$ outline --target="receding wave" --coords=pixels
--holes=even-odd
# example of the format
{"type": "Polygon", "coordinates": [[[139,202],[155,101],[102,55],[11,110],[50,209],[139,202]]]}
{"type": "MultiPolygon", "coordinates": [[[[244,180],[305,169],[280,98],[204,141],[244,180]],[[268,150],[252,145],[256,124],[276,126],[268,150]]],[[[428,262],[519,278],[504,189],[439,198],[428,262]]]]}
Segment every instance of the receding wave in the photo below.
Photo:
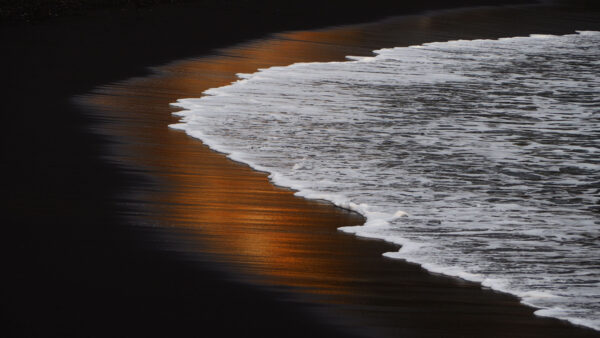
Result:
{"type": "Polygon", "coordinates": [[[340,229],[361,236],[384,239],[402,245],[401,250],[384,255],[418,263],[428,270],[480,282],[488,287],[518,295],[526,303],[538,308],[537,315],[556,317],[600,330],[600,32],[581,32],[564,36],[538,35],[491,40],[453,41],[378,50],[373,57],[350,57],[348,62],[302,63],[260,70],[254,74],[239,74],[240,80],[226,87],[211,89],[201,98],[179,100],[181,123],[170,126],[184,131],[231,158],[270,173],[274,183],[296,189],[299,196],[326,200],[366,215],[366,225],[340,229]]]}

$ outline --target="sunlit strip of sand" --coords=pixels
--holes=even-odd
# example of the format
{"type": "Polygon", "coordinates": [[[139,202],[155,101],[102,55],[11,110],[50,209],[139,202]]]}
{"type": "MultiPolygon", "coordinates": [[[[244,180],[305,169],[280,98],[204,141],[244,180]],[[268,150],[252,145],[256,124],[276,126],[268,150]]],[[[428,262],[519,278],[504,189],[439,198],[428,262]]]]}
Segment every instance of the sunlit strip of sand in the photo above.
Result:
{"type": "MultiPolygon", "coordinates": [[[[337,227],[360,224],[363,217],[323,202],[295,198],[292,191],[272,186],[266,175],[234,162],[210,150],[199,141],[166,126],[178,122],[169,104],[180,98],[199,97],[204,90],[228,84],[236,79],[235,73],[251,73],[260,68],[301,62],[343,60],[346,55],[369,55],[373,49],[455,39],[491,38],[536,33],[558,33],[571,30],[571,22],[594,21],[582,13],[565,18],[555,11],[529,8],[498,10],[480,9],[392,19],[373,24],[338,27],[321,30],[283,33],[216,51],[211,55],[177,62],[157,68],[154,75],[104,86],[78,100],[87,105],[99,123],[98,132],[115,140],[108,159],[148,178],[148,182],[135,187],[122,200],[137,211],[129,215],[132,223],[139,225],[140,238],[154,227],[173,229],[174,236],[149,244],[161,249],[181,252],[182,259],[197,259],[216,262],[235,279],[282,292],[280,296],[314,304],[321,314],[354,330],[377,335],[497,337],[529,336],[550,337],[596,336],[596,332],[577,328],[557,320],[534,317],[532,308],[521,306],[516,298],[481,289],[477,284],[430,274],[416,266],[383,258],[381,253],[395,249],[383,242],[363,240],[337,232],[337,227]]],[[[194,33],[190,31],[190,43],[202,43],[193,39],[194,33]]]]}

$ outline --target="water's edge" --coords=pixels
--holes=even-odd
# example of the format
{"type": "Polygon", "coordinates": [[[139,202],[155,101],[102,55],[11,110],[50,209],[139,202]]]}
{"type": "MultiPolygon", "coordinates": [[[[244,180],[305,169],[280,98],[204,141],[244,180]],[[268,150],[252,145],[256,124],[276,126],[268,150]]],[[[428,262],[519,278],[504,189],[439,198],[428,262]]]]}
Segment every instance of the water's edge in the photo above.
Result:
{"type": "MultiPolygon", "coordinates": [[[[577,325],[581,325],[600,330],[599,328],[585,321],[572,318],[563,318],[556,316],[542,308],[528,302],[525,295],[513,291],[469,273],[451,268],[425,264],[416,259],[408,259],[400,254],[404,251],[409,250],[416,244],[407,239],[399,237],[392,238],[378,236],[362,230],[370,226],[381,226],[390,221],[405,216],[404,212],[399,210],[395,213],[387,214],[376,213],[368,210],[369,206],[351,202],[343,197],[319,192],[303,188],[302,183],[287,179],[284,174],[273,169],[268,168],[250,160],[234,150],[227,147],[212,139],[198,130],[194,130],[185,124],[185,118],[182,123],[170,125],[171,128],[185,131],[189,135],[200,140],[212,149],[237,162],[245,164],[256,170],[268,173],[270,179],[273,184],[295,190],[297,196],[315,200],[327,200],[339,207],[357,212],[364,216],[367,220],[363,226],[339,228],[342,232],[352,233],[359,237],[374,238],[381,239],[402,246],[399,252],[389,252],[382,254],[387,257],[406,260],[420,265],[429,271],[480,283],[484,286],[501,292],[515,295],[521,299],[523,304],[537,308],[536,315],[554,317],[565,320],[577,325]]],[[[184,99],[172,104],[181,108],[190,109],[190,102],[184,99]]],[[[261,73],[259,72],[250,75],[246,74],[239,74],[240,82],[251,78],[261,73]]],[[[205,95],[211,95],[216,96],[220,95],[218,88],[205,91],[205,95]]],[[[186,116],[186,110],[173,113],[179,116],[186,116]]],[[[301,67],[303,64],[295,64],[291,67],[301,67]]],[[[349,57],[350,61],[360,59],[364,59],[349,57]]]]}

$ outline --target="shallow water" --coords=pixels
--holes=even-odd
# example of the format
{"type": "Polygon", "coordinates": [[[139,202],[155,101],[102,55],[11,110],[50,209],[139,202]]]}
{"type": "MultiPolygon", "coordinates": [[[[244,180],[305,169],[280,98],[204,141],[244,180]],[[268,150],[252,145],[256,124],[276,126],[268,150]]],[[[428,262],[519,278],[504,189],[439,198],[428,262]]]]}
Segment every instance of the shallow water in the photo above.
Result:
{"type": "Polygon", "coordinates": [[[600,32],[584,32],[561,36],[542,35],[494,40],[451,41],[376,51],[377,57],[349,57],[350,62],[304,63],[266,69],[253,74],[240,74],[241,80],[229,86],[208,90],[201,99],[180,99],[176,105],[184,109],[182,123],[173,125],[234,159],[271,173],[271,179],[277,184],[297,189],[300,196],[328,200],[368,216],[366,225],[341,229],[361,236],[385,239],[402,245],[402,250],[385,255],[418,263],[429,270],[476,281],[492,288],[521,296],[524,302],[540,308],[536,314],[557,317],[600,330],[600,293],[600,220],[599,216],[600,172],[600,32]]]}

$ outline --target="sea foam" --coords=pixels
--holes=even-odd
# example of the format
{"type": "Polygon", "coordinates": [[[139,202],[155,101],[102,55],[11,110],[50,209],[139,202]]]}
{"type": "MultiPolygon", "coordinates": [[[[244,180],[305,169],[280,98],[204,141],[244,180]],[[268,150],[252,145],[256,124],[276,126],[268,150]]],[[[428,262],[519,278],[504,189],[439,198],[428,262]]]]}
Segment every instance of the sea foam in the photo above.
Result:
{"type": "Polygon", "coordinates": [[[256,169],[270,173],[273,183],[298,190],[296,195],[312,199],[324,199],[367,216],[365,225],[340,229],[359,236],[382,239],[401,245],[400,250],[383,255],[416,263],[431,271],[475,281],[493,289],[518,295],[525,303],[538,308],[537,315],[555,317],[600,330],[600,222],[599,218],[600,172],[600,32],[587,31],[561,36],[537,35],[489,40],[460,40],[378,50],[373,57],[348,57],[348,62],[304,63],[258,70],[255,74],[239,74],[239,80],[228,86],[207,90],[201,98],[177,100],[181,122],[170,126],[202,140],[208,146],[256,169]]]}

